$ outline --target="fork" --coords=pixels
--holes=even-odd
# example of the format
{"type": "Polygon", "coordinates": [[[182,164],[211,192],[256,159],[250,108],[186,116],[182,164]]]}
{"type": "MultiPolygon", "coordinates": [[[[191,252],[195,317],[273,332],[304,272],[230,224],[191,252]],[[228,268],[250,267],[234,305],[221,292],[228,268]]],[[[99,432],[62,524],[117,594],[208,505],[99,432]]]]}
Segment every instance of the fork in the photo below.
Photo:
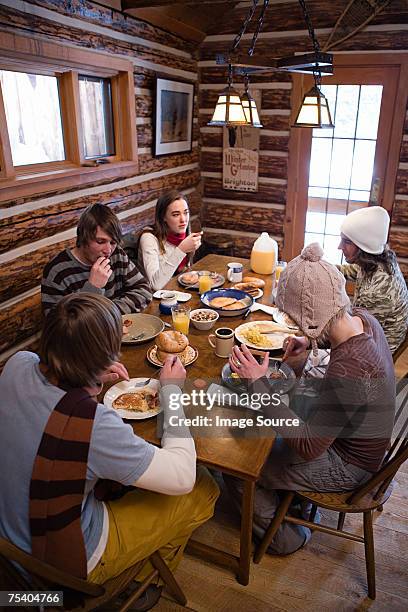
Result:
{"type": "Polygon", "coordinates": [[[148,385],[151,382],[151,378],[150,378],[143,381],[136,383],[134,383],[134,387],[144,387],[148,385]]]}
{"type": "Polygon", "coordinates": [[[145,332],[142,332],[134,336],[130,336],[130,339],[133,340],[139,340],[143,338],[145,334],[145,332]]]}

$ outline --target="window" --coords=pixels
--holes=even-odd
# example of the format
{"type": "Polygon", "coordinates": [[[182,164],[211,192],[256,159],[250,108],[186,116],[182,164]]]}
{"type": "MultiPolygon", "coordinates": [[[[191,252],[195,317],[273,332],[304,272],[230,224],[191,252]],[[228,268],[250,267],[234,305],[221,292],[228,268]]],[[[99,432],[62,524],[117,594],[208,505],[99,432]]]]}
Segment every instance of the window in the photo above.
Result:
{"type": "Polygon", "coordinates": [[[345,215],[358,208],[366,206],[369,201],[373,173],[377,134],[382,95],[382,85],[324,85],[321,89],[328,100],[334,116],[335,129],[313,129],[309,174],[308,201],[304,243],[319,242],[324,250],[326,259],[334,264],[341,263],[343,254],[338,249],[340,237],[340,228],[345,215]]]}
{"type": "Polygon", "coordinates": [[[0,32],[0,184],[0,201],[58,188],[72,187],[74,175],[81,175],[80,183],[94,182],[99,177],[113,178],[124,175],[124,171],[131,167],[133,174],[137,169],[137,148],[133,65],[124,59],[60,45],[50,42],[45,45],[38,45],[31,39],[0,32]]]}
{"type": "Polygon", "coordinates": [[[92,77],[81,75],[79,77],[79,91],[83,137],[84,157],[87,159],[115,155],[115,149],[112,107],[111,84],[109,79],[92,77]]]}
{"type": "MultiPolygon", "coordinates": [[[[322,79],[322,90],[328,98],[335,125],[335,129],[291,129],[285,225],[284,258],[289,260],[298,255],[305,244],[316,241],[322,245],[327,259],[333,263],[341,263],[341,253],[338,249],[340,228],[344,216],[354,209],[366,206],[370,203],[382,205],[388,212],[392,212],[395,184],[398,168],[400,143],[404,125],[406,102],[406,90],[403,84],[408,65],[408,54],[383,56],[383,54],[351,55],[335,56],[334,74],[322,79]]],[[[304,92],[310,88],[310,77],[294,75],[292,112],[297,112],[304,92]]]]}
{"type": "Polygon", "coordinates": [[[65,159],[61,117],[57,78],[48,76],[0,70],[0,83],[2,90],[13,165],[18,166],[46,162],[60,161],[65,159]]]}

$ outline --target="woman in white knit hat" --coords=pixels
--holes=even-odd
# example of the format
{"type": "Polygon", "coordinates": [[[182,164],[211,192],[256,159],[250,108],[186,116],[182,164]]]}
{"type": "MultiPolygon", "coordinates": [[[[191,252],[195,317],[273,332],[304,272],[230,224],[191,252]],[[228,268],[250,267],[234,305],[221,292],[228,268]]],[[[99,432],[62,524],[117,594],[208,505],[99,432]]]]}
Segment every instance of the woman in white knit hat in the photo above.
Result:
{"type": "Polygon", "coordinates": [[[347,263],[338,267],[347,280],[355,281],[356,285],[352,305],[365,308],[378,319],[384,331],[392,353],[394,353],[405,338],[408,324],[408,293],[406,283],[397,262],[395,253],[386,245],[390,219],[386,210],[378,206],[372,206],[356,210],[347,215],[343,222],[341,229],[341,240],[339,246],[343,253],[347,263]]]}
{"type": "MultiPolygon", "coordinates": [[[[322,259],[323,250],[315,243],[304,248],[301,255],[293,259],[281,274],[276,301],[277,305],[295,321],[305,337],[289,337],[286,342],[286,355],[296,355],[310,346],[316,351],[318,344],[331,347],[331,359],[324,378],[317,381],[305,381],[287,405],[283,397],[279,405],[271,404],[263,408],[264,416],[279,420],[279,426],[274,428],[278,436],[258,481],[255,494],[254,515],[255,534],[261,536],[272,518],[279,503],[278,490],[350,491],[367,480],[378,470],[388,446],[393,426],[395,409],[395,376],[391,353],[379,322],[365,310],[358,308],[352,310],[345,289],[345,279],[335,266],[322,259]],[[314,390],[314,396],[306,398],[305,387],[309,383],[314,390]],[[300,422],[294,424],[296,416],[300,422]]],[[[268,353],[260,365],[244,345],[233,348],[230,364],[232,370],[249,382],[253,393],[272,394],[270,383],[265,377],[269,364],[268,353]]],[[[309,534],[284,521],[272,542],[269,551],[279,555],[292,552],[308,541],[309,534]]],[[[233,477],[224,478],[234,498],[240,493],[240,485],[233,477]]],[[[269,435],[264,428],[259,435],[269,435]]]]}

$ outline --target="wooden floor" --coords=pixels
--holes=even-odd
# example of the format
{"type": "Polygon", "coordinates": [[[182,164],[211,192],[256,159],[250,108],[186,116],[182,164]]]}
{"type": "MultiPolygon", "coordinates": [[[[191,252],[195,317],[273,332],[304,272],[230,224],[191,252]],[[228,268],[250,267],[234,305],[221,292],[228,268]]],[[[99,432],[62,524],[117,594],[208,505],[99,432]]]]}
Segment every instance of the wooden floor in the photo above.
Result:
{"type": "MultiPolygon", "coordinates": [[[[283,558],[266,555],[259,565],[252,565],[249,585],[245,587],[238,584],[231,572],[186,555],[175,574],[189,601],[185,608],[173,602],[170,596],[164,595],[154,610],[174,612],[184,609],[207,612],[262,612],[280,610],[310,612],[362,610],[404,612],[408,609],[408,464],[398,473],[393,493],[381,513],[376,513],[374,531],[376,558],[377,598],[374,602],[366,597],[366,578],[363,545],[317,532],[302,550],[283,558]]],[[[219,547],[233,543],[237,551],[239,534],[237,517],[232,517],[223,501],[217,509],[216,517],[203,526],[196,534],[196,538],[219,547]]],[[[346,522],[347,529],[362,535],[362,522],[358,516],[348,515],[346,522]]],[[[408,372],[408,350],[396,363],[396,372],[399,377],[408,372]]],[[[322,520],[335,526],[337,515],[323,510],[322,520]]]]}

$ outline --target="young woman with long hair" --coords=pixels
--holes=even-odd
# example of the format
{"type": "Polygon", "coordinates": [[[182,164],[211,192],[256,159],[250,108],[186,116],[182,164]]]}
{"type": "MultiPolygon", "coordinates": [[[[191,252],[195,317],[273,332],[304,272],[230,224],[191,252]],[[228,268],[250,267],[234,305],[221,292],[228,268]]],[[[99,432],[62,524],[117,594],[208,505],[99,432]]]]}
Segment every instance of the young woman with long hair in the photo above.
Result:
{"type": "Polygon", "coordinates": [[[182,272],[188,264],[190,259],[201,244],[201,232],[190,233],[189,208],[185,196],[175,189],[166,193],[159,198],[156,205],[154,227],[146,227],[139,239],[138,262],[141,270],[149,281],[153,290],[160,290],[176,272],[182,272]]]}

